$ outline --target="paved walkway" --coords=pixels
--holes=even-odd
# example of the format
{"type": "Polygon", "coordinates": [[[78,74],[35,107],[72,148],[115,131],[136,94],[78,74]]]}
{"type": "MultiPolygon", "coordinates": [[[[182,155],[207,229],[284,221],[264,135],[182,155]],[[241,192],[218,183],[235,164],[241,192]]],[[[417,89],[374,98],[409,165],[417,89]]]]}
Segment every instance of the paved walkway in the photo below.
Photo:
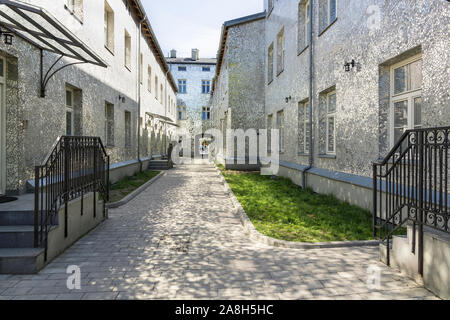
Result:
{"type": "Polygon", "coordinates": [[[436,299],[431,293],[404,277],[377,262],[377,248],[351,248],[308,250],[274,248],[251,242],[244,234],[238,219],[233,215],[232,204],[214,168],[206,166],[186,166],[170,171],[133,201],[123,207],[110,211],[110,219],[81,240],[55,260],[37,275],[25,276],[0,275],[0,299],[410,299],[414,298],[436,299]],[[382,269],[382,290],[369,290],[366,285],[367,269],[373,263],[382,269]],[[81,269],[81,290],[68,291],[66,268],[70,265],[78,265],[81,269]]]}

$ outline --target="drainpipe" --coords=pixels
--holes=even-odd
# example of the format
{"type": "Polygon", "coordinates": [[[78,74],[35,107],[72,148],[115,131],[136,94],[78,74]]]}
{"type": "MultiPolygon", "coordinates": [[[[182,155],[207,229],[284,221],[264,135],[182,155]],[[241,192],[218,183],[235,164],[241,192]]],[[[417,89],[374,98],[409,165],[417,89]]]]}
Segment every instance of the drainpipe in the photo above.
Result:
{"type": "Polygon", "coordinates": [[[137,66],[137,83],[138,115],[137,120],[138,124],[137,137],[137,153],[140,171],[141,173],[143,168],[142,167],[143,165],[140,156],[140,133],[141,127],[140,123],[141,107],[141,88],[140,77],[143,77],[143,74],[140,74],[142,69],[140,57],[141,55],[141,43],[142,27],[142,23],[146,20],[147,16],[146,13],[143,18],[139,23],[138,47],[137,58],[138,61],[137,66]]]}
{"type": "Polygon", "coordinates": [[[309,124],[310,128],[309,147],[309,162],[308,166],[304,169],[303,174],[303,188],[307,188],[307,179],[306,175],[309,170],[313,168],[313,154],[314,150],[313,145],[313,88],[313,28],[314,12],[313,7],[314,9],[314,4],[313,0],[310,0],[310,19],[309,23],[310,31],[308,35],[309,41],[309,75],[309,124]]]}
{"type": "MultiPolygon", "coordinates": [[[[170,71],[170,69],[169,68],[166,72],[165,77],[165,97],[164,95],[165,101],[165,117],[167,118],[167,109],[168,99],[167,94],[168,96],[167,84],[167,80],[168,74],[170,71]]],[[[164,143],[164,151],[167,152],[167,120],[166,118],[165,120],[165,124],[164,143]]]]}

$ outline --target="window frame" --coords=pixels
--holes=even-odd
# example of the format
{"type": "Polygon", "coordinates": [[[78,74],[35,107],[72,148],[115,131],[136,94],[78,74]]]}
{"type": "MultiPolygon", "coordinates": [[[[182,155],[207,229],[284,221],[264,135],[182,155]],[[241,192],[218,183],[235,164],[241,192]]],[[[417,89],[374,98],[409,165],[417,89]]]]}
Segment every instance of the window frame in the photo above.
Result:
{"type": "Polygon", "coordinates": [[[276,126],[279,131],[279,153],[284,153],[285,151],[285,139],[284,135],[285,131],[285,114],[284,109],[277,111],[276,126]],[[279,116],[282,115],[282,117],[279,116]]]}
{"type": "Polygon", "coordinates": [[[66,0],[65,7],[76,20],[77,20],[82,24],[83,24],[84,16],[84,2],[83,0],[66,0]],[[76,10],[78,6],[77,7],[76,2],[78,1],[80,5],[81,2],[81,5],[79,6],[81,10],[80,11],[76,10]]]}
{"type": "Polygon", "coordinates": [[[124,64],[125,68],[129,70],[131,73],[131,68],[132,44],[132,40],[131,36],[125,28],[124,39],[124,64]],[[129,47],[128,44],[128,40],[129,42],[129,47]],[[127,55],[127,51],[128,49],[128,53],[127,55]]]}
{"type": "Polygon", "coordinates": [[[299,119],[299,123],[300,125],[300,120],[303,125],[303,150],[300,150],[300,144],[299,147],[299,154],[304,154],[308,155],[310,152],[310,148],[307,148],[306,145],[307,143],[310,144],[309,137],[307,137],[307,129],[309,129],[310,123],[309,112],[311,112],[309,104],[309,99],[299,102],[299,108],[303,108],[303,119],[299,119]]]}
{"type": "Polygon", "coordinates": [[[152,69],[151,65],[148,65],[147,72],[148,76],[147,89],[149,92],[150,94],[152,91],[152,69]]]}
{"type": "Polygon", "coordinates": [[[210,94],[211,90],[211,80],[202,80],[202,94],[210,94]]]}
{"type": "Polygon", "coordinates": [[[277,35],[277,77],[284,71],[285,65],[285,30],[284,25],[277,35]]]}
{"type": "Polygon", "coordinates": [[[268,50],[268,71],[267,69],[268,75],[267,73],[268,80],[268,84],[272,83],[274,79],[274,42],[273,42],[269,45],[268,50]]]}
{"type": "Polygon", "coordinates": [[[104,9],[104,25],[104,29],[105,34],[104,45],[107,50],[112,54],[114,54],[115,46],[115,38],[114,40],[115,34],[115,17],[114,12],[108,2],[105,0],[104,3],[105,8],[104,9]]]}
{"type": "Polygon", "coordinates": [[[114,104],[108,103],[110,102],[105,101],[105,142],[106,142],[105,146],[110,148],[114,147],[115,143],[114,134],[115,128],[114,123],[115,125],[115,108],[114,104]],[[109,119],[108,114],[109,116],[108,108],[112,106],[112,119],[109,119]],[[111,128],[111,137],[108,133],[108,128],[111,128]],[[108,126],[110,122],[111,124],[112,122],[112,126],[108,126]]]}
{"type": "Polygon", "coordinates": [[[209,107],[202,107],[202,121],[210,121],[211,119],[211,108],[209,107]],[[205,116],[206,114],[206,118],[205,116]]]}
{"type": "Polygon", "coordinates": [[[423,103],[423,97],[422,93],[423,87],[423,59],[422,54],[418,54],[392,65],[390,68],[390,93],[389,128],[389,139],[390,147],[393,148],[397,142],[395,139],[395,104],[403,101],[407,101],[407,127],[403,130],[408,130],[423,127],[423,121],[420,125],[416,125],[415,112],[415,107],[414,103],[417,98],[422,98],[423,103]],[[402,67],[406,67],[421,60],[422,66],[421,64],[422,82],[420,88],[415,89],[411,89],[408,87],[410,80],[410,71],[408,67],[406,78],[406,90],[403,92],[395,94],[395,70],[402,67]]]}
{"type": "Polygon", "coordinates": [[[74,91],[71,87],[66,87],[65,90],[65,110],[66,118],[65,116],[66,122],[66,126],[65,135],[68,136],[75,136],[74,123],[75,110],[74,109],[74,91]],[[70,126],[71,130],[70,134],[68,134],[67,119],[67,114],[70,113],[71,117],[71,121],[70,126]],[[67,97],[68,99],[67,93],[70,92],[71,97],[70,101],[71,105],[67,105],[67,97]]]}
{"type": "Polygon", "coordinates": [[[124,137],[125,141],[124,146],[127,147],[131,147],[132,143],[131,144],[132,128],[132,115],[130,111],[125,110],[124,113],[125,130],[125,134],[124,137]],[[127,125],[127,115],[129,115],[129,125],[127,125]]]}
{"type": "Polygon", "coordinates": [[[178,88],[179,94],[187,94],[187,79],[178,79],[178,88]],[[182,83],[180,85],[180,82],[184,82],[182,83]],[[181,90],[182,89],[184,90],[181,90]]]}
{"type": "Polygon", "coordinates": [[[335,90],[328,92],[326,95],[326,103],[327,107],[326,114],[326,154],[329,155],[336,155],[336,125],[337,103],[337,97],[336,90],[335,90]],[[329,146],[329,139],[330,135],[329,133],[330,127],[329,129],[330,118],[333,118],[333,139],[334,143],[333,147],[334,147],[332,151],[330,151],[329,146]],[[329,97],[334,94],[335,96],[336,94],[336,101],[335,110],[332,112],[329,111],[330,101],[329,97]]]}

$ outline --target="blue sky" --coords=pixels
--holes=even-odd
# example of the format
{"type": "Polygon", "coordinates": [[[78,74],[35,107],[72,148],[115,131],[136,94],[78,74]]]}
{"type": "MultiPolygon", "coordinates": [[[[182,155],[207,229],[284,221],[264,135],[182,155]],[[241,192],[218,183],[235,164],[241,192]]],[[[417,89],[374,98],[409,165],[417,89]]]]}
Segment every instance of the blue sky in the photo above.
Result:
{"type": "Polygon", "coordinates": [[[218,49],[222,24],[226,21],[263,11],[263,0],[155,0],[141,0],[149,17],[150,21],[163,51],[166,56],[173,47],[178,51],[178,57],[183,56],[183,57],[190,56],[192,47],[200,49],[200,57],[207,58],[215,57],[218,49]]]}

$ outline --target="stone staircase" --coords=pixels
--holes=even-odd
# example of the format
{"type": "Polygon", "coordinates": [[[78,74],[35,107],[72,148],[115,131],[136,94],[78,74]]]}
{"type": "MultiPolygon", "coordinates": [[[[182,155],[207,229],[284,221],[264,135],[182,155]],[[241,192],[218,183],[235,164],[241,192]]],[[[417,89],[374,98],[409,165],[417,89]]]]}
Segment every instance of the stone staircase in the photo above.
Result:
{"type": "Polygon", "coordinates": [[[34,248],[34,215],[33,204],[34,194],[27,194],[19,197],[18,201],[2,204],[0,206],[0,274],[32,274],[38,272],[44,265],[44,248],[34,248]]]}

